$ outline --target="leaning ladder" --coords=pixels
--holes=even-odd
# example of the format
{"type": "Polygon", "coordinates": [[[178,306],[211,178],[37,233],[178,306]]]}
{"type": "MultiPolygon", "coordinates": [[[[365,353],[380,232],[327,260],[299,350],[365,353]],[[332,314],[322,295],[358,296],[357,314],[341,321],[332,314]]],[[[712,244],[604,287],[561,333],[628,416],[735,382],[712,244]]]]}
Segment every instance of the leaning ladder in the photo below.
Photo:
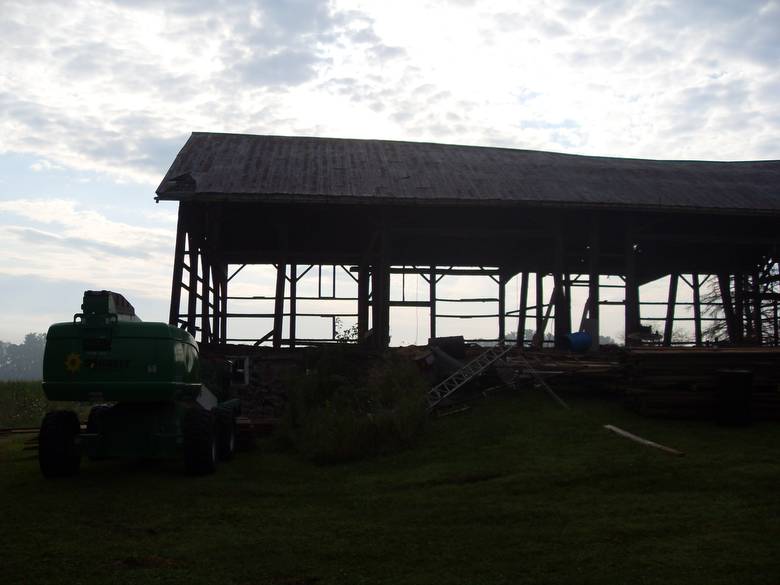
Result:
{"type": "Polygon", "coordinates": [[[428,394],[428,410],[431,411],[442,401],[480,374],[492,364],[508,353],[513,347],[500,345],[491,348],[484,352],[455,372],[446,379],[432,388],[428,394]]]}

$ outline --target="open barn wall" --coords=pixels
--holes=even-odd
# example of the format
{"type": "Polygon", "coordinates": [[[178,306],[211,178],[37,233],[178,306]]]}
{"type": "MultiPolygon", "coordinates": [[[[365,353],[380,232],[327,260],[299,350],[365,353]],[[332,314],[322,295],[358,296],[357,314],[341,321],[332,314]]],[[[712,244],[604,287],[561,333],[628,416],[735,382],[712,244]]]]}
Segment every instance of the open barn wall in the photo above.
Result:
{"type": "MultiPolygon", "coordinates": [[[[308,265],[330,264],[346,271],[356,280],[358,293],[355,299],[359,339],[382,346],[390,337],[389,307],[416,305],[396,303],[388,293],[391,273],[423,274],[430,289],[429,300],[421,305],[430,310],[430,330],[435,334],[437,318],[436,284],[443,275],[476,266],[491,266],[491,270],[470,269],[496,280],[498,339],[504,338],[513,320],[521,332],[529,322],[538,330],[553,330],[558,344],[568,332],[588,327],[598,333],[600,298],[597,276],[616,275],[623,279],[626,340],[641,333],[642,316],[639,286],[669,274],[670,289],[684,284],[699,289],[705,275],[743,284],[723,301],[733,341],[744,341],[754,319],[745,316],[745,293],[760,270],[778,254],[775,218],[749,214],[640,212],[603,209],[562,209],[540,206],[356,205],[181,201],[172,293],[171,321],[187,327],[209,343],[227,342],[230,266],[273,264],[277,271],[274,309],[268,317],[274,324],[267,333],[259,333],[256,341],[293,347],[299,339],[295,329],[296,283],[308,265]],[[537,291],[537,275],[552,275],[553,284],[538,291],[545,303],[522,306],[522,292],[517,314],[506,308],[506,283],[514,276],[523,282],[521,289],[537,291]],[[572,315],[571,288],[587,287],[589,298],[586,315],[572,315]]],[[[662,341],[670,344],[673,323],[680,320],[675,291],[670,291],[662,341]]],[[[701,344],[702,315],[700,305],[695,340],[701,344]]]]}

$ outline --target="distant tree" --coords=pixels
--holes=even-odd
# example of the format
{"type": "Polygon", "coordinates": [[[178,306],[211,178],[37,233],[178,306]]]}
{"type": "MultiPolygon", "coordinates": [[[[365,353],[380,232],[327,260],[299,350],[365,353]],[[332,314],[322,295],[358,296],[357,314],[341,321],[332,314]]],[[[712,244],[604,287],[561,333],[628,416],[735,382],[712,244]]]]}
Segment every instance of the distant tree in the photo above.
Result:
{"type": "MultiPolygon", "coordinates": [[[[769,303],[762,303],[759,309],[761,320],[759,328],[754,321],[755,309],[753,288],[756,284],[751,276],[745,276],[739,281],[732,277],[728,277],[728,288],[732,301],[737,297],[737,289],[741,289],[743,301],[741,318],[744,324],[742,334],[746,340],[762,340],[766,342],[770,341],[773,337],[775,313],[774,306],[769,303]]],[[[722,303],[722,293],[719,280],[713,276],[704,288],[701,295],[703,316],[713,319],[703,330],[703,338],[709,341],[729,339],[726,321],[722,303]]],[[[773,259],[769,259],[759,271],[758,289],[761,295],[765,297],[777,296],[780,292],[780,265],[773,259]]]]}
{"type": "Polygon", "coordinates": [[[21,344],[16,344],[4,342],[0,342],[0,380],[39,380],[42,376],[42,366],[46,335],[42,333],[28,333],[21,344]]]}

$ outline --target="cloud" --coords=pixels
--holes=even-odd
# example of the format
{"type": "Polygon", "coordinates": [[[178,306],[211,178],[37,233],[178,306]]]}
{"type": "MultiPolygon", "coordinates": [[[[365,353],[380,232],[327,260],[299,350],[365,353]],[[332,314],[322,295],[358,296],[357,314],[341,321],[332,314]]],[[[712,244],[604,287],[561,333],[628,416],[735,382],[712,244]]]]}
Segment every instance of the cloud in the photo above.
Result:
{"type": "Polygon", "coordinates": [[[57,199],[18,199],[0,201],[0,246],[5,252],[0,258],[0,275],[13,276],[30,276],[58,280],[76,280],[95,283],[94,286],[131,291],[136,295],[161,299],[167,296],[175,230],[171,226],[164,228],[143,227],[144,222],[139,216],[137,225],[113,220],[96,211],[82,208],[74,201],[57,199]]]}
{"type": "Polygon", "coordinates": [[[624,156],[746,158],[778,157],[773,137],[780,128],[777,120],[780,2],[767,0],[670,2],[657,0],[590,2],[582,0],[551,0],[545,3],[480,2],[372,3],[368,5],[351,0],[241,1],[236,2],[121,0],[28,3],[10,0],[3,3],[4,18],[0,21],[0,61],[9,65],[0,72],[0,152],[28,153],[50,164],[155,186],[192,130],[391,138],[499,145],[624,156]],[[555,127],[562,120],[574,120],[582,131],[574,135],[555,127]]]}

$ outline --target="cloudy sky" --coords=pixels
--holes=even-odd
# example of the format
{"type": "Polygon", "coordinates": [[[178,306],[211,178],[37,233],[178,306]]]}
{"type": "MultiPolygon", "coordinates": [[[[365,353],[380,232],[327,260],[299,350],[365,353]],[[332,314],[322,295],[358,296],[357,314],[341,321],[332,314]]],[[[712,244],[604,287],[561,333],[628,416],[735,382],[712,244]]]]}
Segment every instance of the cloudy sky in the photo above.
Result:
{"type": "MultiPolygon", "coordinates": [[[[39,331],[77,311],[84,288],[111,288],[126,293],[145,320],[166,320],[176,204],[153,202],[154,189],[191,131],[207,131],[393,139],[501,146],[629,157],[735,160],[780,158],[780,0],[661,0],[365,1],[353,0],[227,1],[77,0],[62,2],[0,0],[0,340],[18,342],[27,331],[39,331]]],[[[424,340],[428,326],[418,313],[399,316],[398,341],[424,340]]],[[[454,292],[476,292],[482,285],[453,282],[454,292]]],[[[472,325],[474,335],[490,335],[496,324],[472,325]]],[[[243,285],[267,282],[260,273],[243,285]]]]}

